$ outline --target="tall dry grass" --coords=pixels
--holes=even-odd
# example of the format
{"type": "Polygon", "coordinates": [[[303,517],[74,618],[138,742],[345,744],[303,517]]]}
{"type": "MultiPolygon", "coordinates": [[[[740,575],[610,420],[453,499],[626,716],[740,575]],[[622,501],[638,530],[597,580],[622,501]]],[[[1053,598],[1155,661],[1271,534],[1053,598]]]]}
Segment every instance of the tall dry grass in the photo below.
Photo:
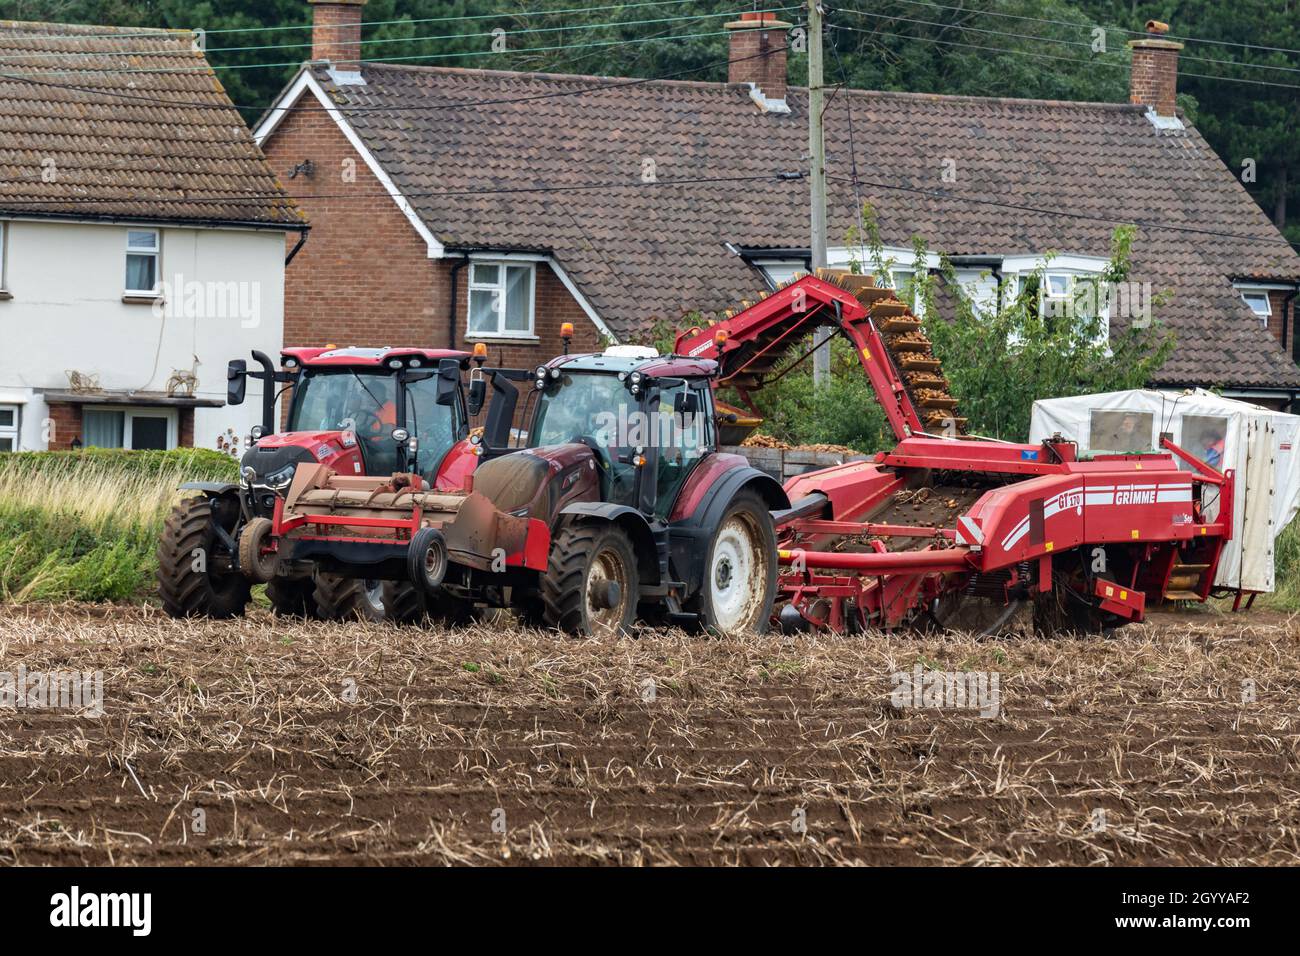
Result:
{"type": "Polygon", "coordinates": [[[139,596],[150,587],[155,566],[154,551],[164,518],[179,495],[177,486],[193,477],[179,468],[150,474],[131,472],[101,462],[71,460],[43,463],[39,469],[8,468],[0,472],[0,601],[14,603],[56,600],[126,600],[139,596]]]}

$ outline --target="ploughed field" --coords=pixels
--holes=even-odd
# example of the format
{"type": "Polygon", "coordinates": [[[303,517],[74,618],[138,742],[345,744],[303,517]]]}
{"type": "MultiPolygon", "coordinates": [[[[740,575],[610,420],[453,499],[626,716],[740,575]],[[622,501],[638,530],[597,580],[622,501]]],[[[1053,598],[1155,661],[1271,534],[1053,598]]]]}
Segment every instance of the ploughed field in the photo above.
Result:
{"type": "Polygon", "coordinates": [[[718,640],[659,633],[604,644],[484,624],[457,632],[287,621],[259,612],[247,620],[174,622],[145,607],[0,608],[0,672],[103,671],[104,715],[0,706],[0,862],[22,864],[998,864],[1294,863],[1300,860],[1300,622],[1271,613],[1166,615],[1111,638],[980,640],[956,636],[718,640]],[[991,716],[935,698],[933,682],[911,690],[891,676],[917,669],[958,675],[991,716]]]}

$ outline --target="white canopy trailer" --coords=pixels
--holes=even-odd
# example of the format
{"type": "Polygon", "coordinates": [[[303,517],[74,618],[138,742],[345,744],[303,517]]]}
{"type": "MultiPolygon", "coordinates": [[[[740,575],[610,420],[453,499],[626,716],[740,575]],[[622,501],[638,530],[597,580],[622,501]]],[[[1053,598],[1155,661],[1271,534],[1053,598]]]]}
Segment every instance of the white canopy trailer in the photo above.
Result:
{"type": "MultiPolygon", "coordinates": [[[[1168,435],[1175,444],[1218,470],[1235,470],[1234,530],[1218,568],[1215,586],[1251,592],[1271,592],[1274,588],[1274,541],[1300,509],[1300,463],[1295,447],[1300,437],[1300,418],[1198,389],[1178,392],[1135,390],[1036,401],[1033,407],[1029,439],[1036,443],[1057,433],[1078,443],[1080,456],[1159,450],[1161,435],[1168,435]]],[[[1218,503],[1207,503],[1210,516],[1218,515],[1218,503]]]]}

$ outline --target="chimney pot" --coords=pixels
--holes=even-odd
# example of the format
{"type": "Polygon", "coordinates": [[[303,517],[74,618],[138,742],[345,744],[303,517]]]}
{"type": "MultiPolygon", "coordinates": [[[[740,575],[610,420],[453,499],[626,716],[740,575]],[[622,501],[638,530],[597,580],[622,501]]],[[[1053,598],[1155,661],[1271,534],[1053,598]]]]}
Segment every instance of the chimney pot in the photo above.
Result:
{"type": "Polygon", "coordinates": [[[1130,41],[1128,45],[1132,51],[1132,60],[1130,82],[1130,102],[1145,105],[1162,118],[1175,118],[1179,53],[1184,44],[1164,38],[1169,30],[1169,24],[1150,19],[1146,24],[1147,36],[1141,39],[1130,41]]]}
{"type": "Polygon", "coordinates": [[[778,19],[772,12],[744,12],[738,21],[726,23],[725,28],[729,33],[729,57],[728,82],[750,84],[758,102],[767,110],[777,112],[788,111],[785,105],[787,82],[787,33],[793,24],[778,19]]]}
{"type": "Polygon", "coordinates": [[[360,74],[362,53],[361,40],[362,9],[368,0],[307,0],[313,7],[312,61],[330,61],[336,81],[356,81],[360,74]]]}

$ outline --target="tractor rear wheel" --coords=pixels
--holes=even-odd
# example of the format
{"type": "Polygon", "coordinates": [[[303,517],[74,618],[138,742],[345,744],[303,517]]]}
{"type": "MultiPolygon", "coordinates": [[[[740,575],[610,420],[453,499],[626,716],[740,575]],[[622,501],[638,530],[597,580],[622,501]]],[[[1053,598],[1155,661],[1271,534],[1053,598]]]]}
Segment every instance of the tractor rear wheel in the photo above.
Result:
{"type": "Polygon", "coordinates": [[[756,492],[744,491],[735,497],[725,512],[709,544],[704,571],[704,579],[696,604],[701,625],[705,630],[719,634],[764,633],[769,625],[777,588],[777,552],[775,531],[771,515],[763,499],[756,492]]]}
{"type": "Polygon", "coordinates": [[[616,525],[585,522],[576,522],[563,527],[552,543],[547,570],[541,582],[544,624],[570,634],[580,636],[603,636],[624,634],[629,631],[634,619],[639,596],[639,581],[636,555],[628,536],[616,525]]]}
{"type": "Polygon", "coordinates": [[[211,499],[204,497],[185,499],[175,506],[165,522],[157,551],[159,592],[165,611],[172,617],[196,617],[227,618],[243,614],[251,595],[251,583],[234,569],[222,572],[217,570],[218,551],[224,549],[228,557],[233,558],[223,546],[216,532],[217,515],[211,499]]]}
{"type": "Polygon", "coordinates": [[[408,581],[388,581],[383,584],[383,606],[388,620],[400,625],[421,625],[433,623],[449,626],[465,626],[473,620],[473,605],[469,602],[446,594],[430,597],[408,581]]]}
{"type": "Polygon", "coordinates": [[[327,620],[359,620],[375,622],[384,620],[385,616],[381,582],[340,576],[318,571],[315,580],[314,599],[320,618],[327,620]]]}
{"type": "Polygon", "coordinates": [[[319,617],[314,595],[315,583],[309,576],[296,578],[276,578],[267,584],[266,593],[276,615],[283,617],[292,617],[313,619],[319,617]]]}

